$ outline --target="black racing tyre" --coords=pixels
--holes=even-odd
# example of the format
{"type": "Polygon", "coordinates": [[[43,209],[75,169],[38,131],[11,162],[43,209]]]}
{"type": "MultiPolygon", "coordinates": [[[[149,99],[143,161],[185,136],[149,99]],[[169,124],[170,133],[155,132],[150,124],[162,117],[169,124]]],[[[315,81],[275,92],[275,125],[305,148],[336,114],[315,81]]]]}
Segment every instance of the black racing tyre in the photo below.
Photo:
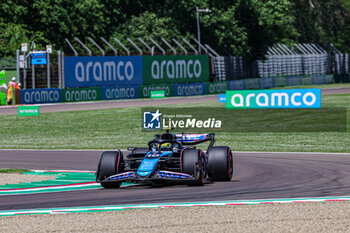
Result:
{"type": "Polygon", "coordinates": [[[208,149],[207,153],[208,157],[208,173],[209,177],[213,179],[215,181],[230,181],[232,177],[233,171],[233,156],[230,147],[222,146],[216,146],[208,149]]]}
{"type": "Polygon", "coordinates": [[[122,172],[123,168],[123,156],[122,152],[118,150],[119,151],[106,151],[102,153],[98,166],[96,174],[96,181],[100,182],[101,186],[105,188],[119,188],[121,184],[121,182],[101,182],[108,177],[116,174],[122,172]]]}
{"type": "Polygon", "coordinates": [[[182,172],[193,176],[196,180],[189,183],[189,185],[200,185],[198,186],[204,185],[207,174],[207,167],[206,162],[205,155],[202,150],[196,149],[186,149],[182,152],[181,157],[181,166],[182,172]]]}

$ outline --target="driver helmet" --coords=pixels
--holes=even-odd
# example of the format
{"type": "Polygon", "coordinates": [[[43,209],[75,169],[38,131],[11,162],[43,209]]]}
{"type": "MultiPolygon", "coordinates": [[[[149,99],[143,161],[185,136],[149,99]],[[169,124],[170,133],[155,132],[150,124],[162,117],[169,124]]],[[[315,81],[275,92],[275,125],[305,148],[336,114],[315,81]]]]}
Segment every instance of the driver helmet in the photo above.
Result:
{"type": "Polygon", "coordinates": [[[171,148],[171,143],[162,143],[160,147],[161,150],[170,150],[171,148]]]}

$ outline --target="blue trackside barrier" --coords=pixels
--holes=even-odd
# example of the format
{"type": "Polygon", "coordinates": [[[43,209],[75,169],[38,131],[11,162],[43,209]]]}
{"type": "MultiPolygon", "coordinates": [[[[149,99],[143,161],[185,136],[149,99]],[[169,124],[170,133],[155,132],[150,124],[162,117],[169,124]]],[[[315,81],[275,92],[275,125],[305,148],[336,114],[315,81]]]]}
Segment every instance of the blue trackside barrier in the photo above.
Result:
{"type": "Polygon", "coordinates": [[[232,81],[227,81],[228,85],[228,90],[244,90],[245,88],[245,84],[244,80],[230,80],[232,81]]]}
{"type": "Polygon", "coordinates": [[[21,104],[31,104],[50,103],[58,103],[62,102],[62,89],[56,88],[46,88],[42,89],[22,89],[21,92],[21,104]]]}
{"type": "Polygon", "coordinates": [[[205,95],[206,93],[206,84],[204,83],[192,83],[190,84],[174,84],[174,96],[190,96],[201,95],[205,95]]]}
{"type": "Polygon", "coordinates": [[[228,83],[225,81],[220,81],[216,82],[206,82],[206,94],[216,94],[225,93],[228,88],[228,83]]]}
{"type": "Polygon", "coordinates": [[[278,77],[274,77],[274,87],[281,87],[288,86],[288,81],[286,77],[282,77],[276,76],[278,77]]]}
{"type": "Polygon", "coordinates": [[[130,99],[139,98],[139,85],[129,85],[125,86],[107,86],[101,87],[101,94],[102,100],[106,100],[125,99],[130,99]]]}
{"type": "Polygon", "coordinates": [[[243,80],[245,81],[245,89],[260,89],[260,79],[258,78],[255,78],[251,79],[247,79],[243,80]]]}
{"type": "Polygon", "coordinates": [[[260,88],[263,89],[270,89],[274,87],[274,81],[273,77],[263,77],[265,78],[260,78],[260,88]]]}
{"type": "Polygon", "coordinates": [[[325,75],[324,80],[326,85],[327,84],[331,84],[335,82],[334,77],[332,74],[330,75],[325,75]]]}
{"type": "Polygon", "coordinates": [[[313,84],[315,84],[320,85],[325,83],[324,77],[326,76],[324,75],[314,75],[313,78],[313,84]]]}
{"type": "MultiPolygon", "coordinates": [[[[82,97],[89,96],[89,91],[90,89],[93,97],[92,91],[96,89],[96,98],[91,100],[110,100],[124,99],[149,98],[149,91],[153,90],[153,88],[166,91],[168,97],[175,96],[190,96],[222,93],[225,89],[229,90],[270,89],[275,87],[292,86],[318,84],[329,84],[335,82],[333,75],[308,75],[310,76],[266,77],[262,78],[222,81],[215,83],[200,83],[166,84],[142,85],[128,85],[106,86],[91,88],[81,88],[61,89],[57,88],[31,89],[21,89],[21,104],[33,104],[52,103],[69,102],[84,101],[90,100],[82,97]]],[[[222,100],[223,102],[223,96],[221,96],[222,100]]]]}
{"type": "Polygon", "coordinates": [[[300,84],[303,85],[312,85],[313,83],[313,76],[303,76],[305,77],[301,77],[300,84]]]}
{"type": "Polygon", "coordinates": [[[289,76],[287,77],[288,81],[288,86],[296,86],[301,85],[301,83],[300,76],[289,76]]]}

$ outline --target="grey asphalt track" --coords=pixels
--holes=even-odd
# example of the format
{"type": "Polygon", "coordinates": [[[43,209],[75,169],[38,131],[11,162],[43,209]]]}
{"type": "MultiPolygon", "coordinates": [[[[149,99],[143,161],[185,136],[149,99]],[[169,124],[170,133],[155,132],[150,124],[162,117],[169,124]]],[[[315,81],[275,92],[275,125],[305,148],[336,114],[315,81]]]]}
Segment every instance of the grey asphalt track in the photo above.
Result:
{"type": "MultiPolygon", "coordinates": [[[[0,210],[67,207],[127,204],[161,203],[182,202],[212,201],[262,199],[309,197],[340,196],[350,196],[350,155],[314,153],[249,153],[235,152],[234,157],[234,175],[231,182],[217,182],[200,187],[189,187],[185,185],[156,188],[146,186],[128,187],[112,190],[101,189],[81,191],[77,191],[7,196],[0,196],[0,210]]],[[[0,163],[2,167],[37,169],[63,169],[86,170],[95,170],[101,153],[100,151],[4,151],[0,152],[0,163]]]]}

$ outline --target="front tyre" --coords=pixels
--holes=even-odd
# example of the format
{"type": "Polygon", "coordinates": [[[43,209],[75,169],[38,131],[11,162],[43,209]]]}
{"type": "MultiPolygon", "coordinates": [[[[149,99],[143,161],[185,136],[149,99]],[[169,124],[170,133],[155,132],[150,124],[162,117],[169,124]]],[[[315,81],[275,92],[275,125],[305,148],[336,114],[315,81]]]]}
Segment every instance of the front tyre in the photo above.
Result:
{"type": "Polygon", "coordinates": [[[118,151],[106,151],[102,153],[98,166],[96,174],[96,181],[100,183],[102,187],[107,188],[119,188],[121,184],[121,182],[113,182],[103,181],[108,177],[117,174],[121,172],[122,172],[123,166],[123,155],[121,151],[117,150],[118,151]]]}
{"type": "Polygon", "coordinates": [[[196,149],[185,149],[181,154],[181,166],[182,172],[190,175],[194,177],[196,179],[190,183],[188,184],[191,185],[196,185],[200,186],[204,185],[207,174],[207,166],[206,162],[205,155],[202,150],[196,149]]]}
{"type": "Polygon", "coordinates": [[[215,181],[229,181],[232,179],[233,169],[233,156],[230,147],[222,146],[216,146],[208,149],[207,153],[208,155],[208,171],[209,177],[213,179],[215,181]]]}

